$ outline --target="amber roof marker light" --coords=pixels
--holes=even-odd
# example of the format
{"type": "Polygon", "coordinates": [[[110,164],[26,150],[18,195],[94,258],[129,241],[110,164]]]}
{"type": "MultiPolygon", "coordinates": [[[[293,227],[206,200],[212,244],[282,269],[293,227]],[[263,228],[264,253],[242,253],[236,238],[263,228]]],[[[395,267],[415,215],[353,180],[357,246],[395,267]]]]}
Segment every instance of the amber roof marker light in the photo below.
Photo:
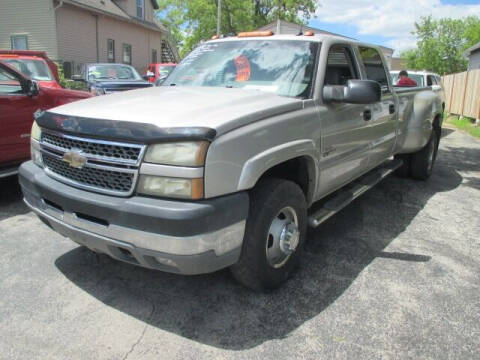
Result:
{"type": "Polygon", "coordinates": [[[238,33],[237,37],[261,37],[268,36],[272,36],[275,34],[271,31],[255,31],[253,32],[242,32],[238,33]]]}
{"type": "Polygon", "coordinates": [[[211,40],[216,40],[220,38],[218,35],[213,35],[215,36],[212,36],[211,40]]]}
{"type": "Polygon", "coordinates": [[[312,30],[308,30],[306,31],[305,31],[303,35],[306,36],[314,36],[314,32],[312,30]]]}

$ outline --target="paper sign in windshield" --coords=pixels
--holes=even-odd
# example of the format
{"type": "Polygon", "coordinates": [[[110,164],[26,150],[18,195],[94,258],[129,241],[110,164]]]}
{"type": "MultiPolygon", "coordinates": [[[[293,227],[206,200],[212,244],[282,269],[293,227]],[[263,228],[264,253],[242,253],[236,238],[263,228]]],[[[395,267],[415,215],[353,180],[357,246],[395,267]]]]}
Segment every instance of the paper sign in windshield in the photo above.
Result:
{"type": "Polygon", "coordinates": [[[251,66],[249,60],[244,56],[242,55],[235,58],[234,61],[237,73],[236,81],[239,82],[245,82],[249,80],[250,79],[251,71],[251,66]]]}

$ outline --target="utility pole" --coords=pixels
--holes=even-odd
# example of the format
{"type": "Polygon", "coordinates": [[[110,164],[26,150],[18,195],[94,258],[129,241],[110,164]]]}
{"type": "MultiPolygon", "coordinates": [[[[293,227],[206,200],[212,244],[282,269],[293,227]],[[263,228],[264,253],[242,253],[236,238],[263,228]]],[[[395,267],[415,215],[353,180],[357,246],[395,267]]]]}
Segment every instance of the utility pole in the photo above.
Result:
{"type": "Polygon", "coordinates": [[[221,6],[222,0],[218,0],[217,13],[217,36],[220,37],[221,27],[221,6]]]}

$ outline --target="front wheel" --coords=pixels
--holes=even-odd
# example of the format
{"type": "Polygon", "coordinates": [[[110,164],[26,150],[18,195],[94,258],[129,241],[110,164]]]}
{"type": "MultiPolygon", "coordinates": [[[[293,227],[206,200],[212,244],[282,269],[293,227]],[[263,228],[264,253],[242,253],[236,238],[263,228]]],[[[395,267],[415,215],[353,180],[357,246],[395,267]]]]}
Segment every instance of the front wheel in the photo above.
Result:
{"type": "Polygon", "coordinates": [[[425,180],[429,178],[432,172],[435,161],[437,155],[440,137],[439,132],[434,129],[431,134],[430,138],[427,144],[419,151],[411,155],[411,176],[415,179],[421,180],[425,180]]]}
{"type": "Polygon", "coordinates": [[[231,267],[232,275],[242,284],[254,290],[263,291],[277,287],[287,280],[299,262],[306,237],[307,225],[307,206],[304,194],[298,185],[290,181],[278,179],[264,179],[250,192],[250,210],[247,222],[242,252],[239,261],[231,267]]]}

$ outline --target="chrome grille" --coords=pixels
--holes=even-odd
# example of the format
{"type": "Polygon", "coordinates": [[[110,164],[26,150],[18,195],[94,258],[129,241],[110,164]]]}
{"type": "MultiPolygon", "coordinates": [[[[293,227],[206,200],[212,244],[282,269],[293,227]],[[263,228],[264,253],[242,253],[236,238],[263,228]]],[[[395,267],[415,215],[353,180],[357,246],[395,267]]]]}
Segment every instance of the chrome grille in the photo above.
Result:
{"type": "Polygon", "coordinates": [[[131,161],[136,163],[139,159],[140,154],[142,147],[137,145],[121,145],[113,143],[108,143],[92,140],[86,140],[74,137],[62,135],[58,135],[45,132],[47,133],[42,133],[42,143],[51,145],[60,150],[67,151],[65,150],[77,149],[82,150],[83,153],[108,159],[123,160],[131,161]]]}
{"type": "Polygon", "coordinates": [[[76,182],[94,187],[98,189],[102,189],[111,191],[128,193],[132,187],[134,176],[134,174],[88,167],[86,167],[79,169],[71,167],[61,159],[49,154],[45,153],[42,155],[44,164],[50,171],[62,177],[76,182]]]}
{"type": "Polygon", "coordinates": [[[127,196],[133,193],[138,175],[139,168],[146,145],[113,142],[95,139],[81,138],[49,131],[44,129],[42,132],[40,144],[45,171],[50,176],[70,185],[91,191],[120,196],[127,196]],[[67,152],[69,156],[75,155],[87,160],[81,167],[73,167],[67,161],[69,157],[64,157],[67,152]]]}

